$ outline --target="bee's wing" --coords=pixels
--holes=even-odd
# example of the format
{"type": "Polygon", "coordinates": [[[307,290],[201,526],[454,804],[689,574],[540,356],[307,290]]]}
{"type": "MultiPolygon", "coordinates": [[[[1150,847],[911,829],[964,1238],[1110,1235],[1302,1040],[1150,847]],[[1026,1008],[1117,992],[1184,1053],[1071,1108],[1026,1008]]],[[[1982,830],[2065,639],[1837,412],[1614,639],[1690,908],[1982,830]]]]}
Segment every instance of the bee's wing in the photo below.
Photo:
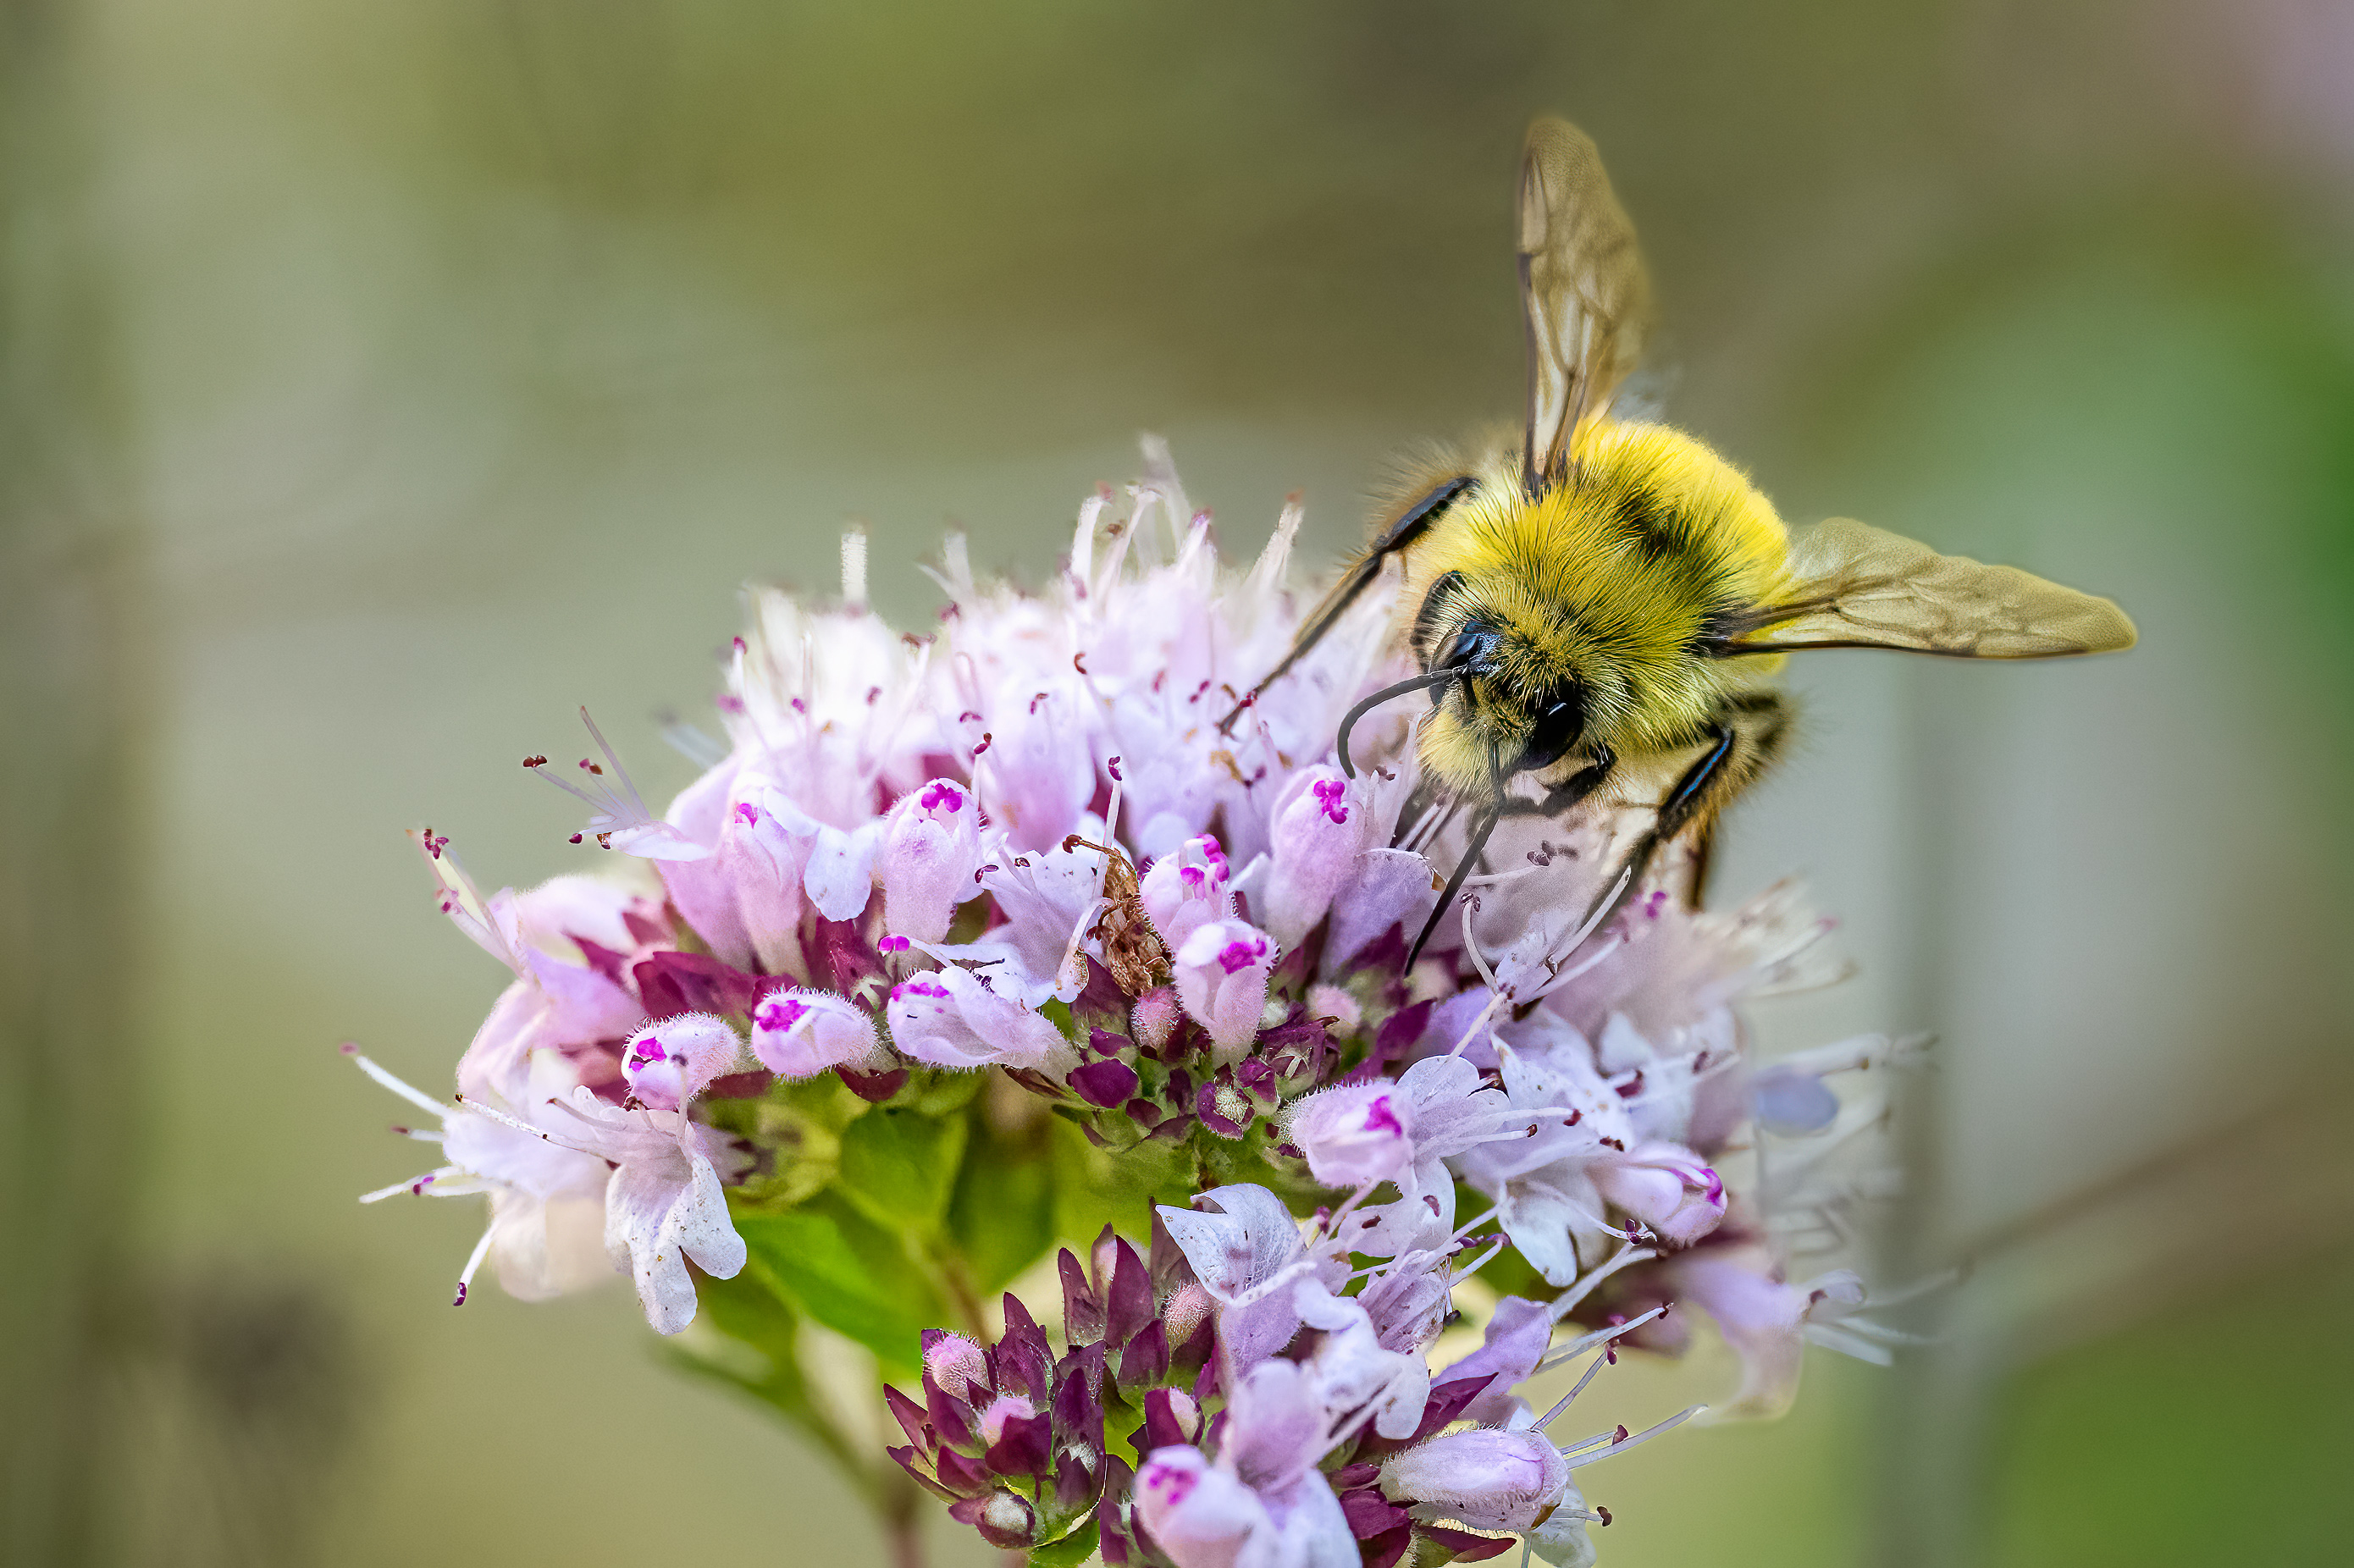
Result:
{"type": "Polygon", "coordinates": [[[1564,476],[1572,438],[1581,419],[1606,408],[1614,389],[1638,361],[1649,311],[1649,288],[1631,223],[1613,192],[1596,144],[1583,132],[1558,119],[1541,119],[1532,125],[1525,143],[1519,202],[1518,259],[1528,347],[1527,424],[1523,477],[1532,495],[1564,476]]]}
{"type": "Polygon", "coordinates": [[[2010,567],[1939,554],[1923,544],[1848,519],[1831,519],[1804,533],[1793,546],[1792,565],[1801,580],[1787,595],[1734,619],[1716,651],[1731,656],[1824,647],[1880,647],[1974,658],[2036,658],[2123,650],[2137,641],[2133,622],[2110,600],[2082,593],[2010,567]]]}

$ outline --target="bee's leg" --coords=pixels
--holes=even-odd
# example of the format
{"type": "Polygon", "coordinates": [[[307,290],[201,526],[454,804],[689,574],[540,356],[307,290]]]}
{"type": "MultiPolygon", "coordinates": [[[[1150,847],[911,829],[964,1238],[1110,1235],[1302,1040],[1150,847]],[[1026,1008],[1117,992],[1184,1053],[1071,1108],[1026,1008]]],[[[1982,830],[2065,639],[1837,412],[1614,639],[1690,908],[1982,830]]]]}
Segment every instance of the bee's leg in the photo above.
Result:
{"type": "Polygon", "coordinates": [[[1464,882],[1480,858],[1500,816],[1500,802],[1492,801],[1483,807],[1468,841],[1466,849],[1421,931],[1411,948],[1404,967],[1409,970],[1458,894],[1464,882]]]}
{"type": "Polygon", "coordinates": [[[1539,800],[1510,799],[1502,806],[1502,815],[1509,817],[1541,816],[1553,819],[1565,815],[1599,789],[1617,765],[1616,755],[1606,747],[1596,747],[1589,763],[1539,800]]]}
{"type": "Polygon", "coordinates": [[[1777,691],[1744,693],[1725,700],[1702,738],[1707,749],[1691,765],[1661,800],[1653,827],[1640,838],[1587,913],[1598,930],[1635,893],[1660,846],[1687,832],[1700,833],[1702,848],[1690,896],[1697,905],[1700,875],[1704,874],[1707,835],[1716,814],[1777,757],[1787,736],[1791,714],[1788,703],[1777,691]]]}

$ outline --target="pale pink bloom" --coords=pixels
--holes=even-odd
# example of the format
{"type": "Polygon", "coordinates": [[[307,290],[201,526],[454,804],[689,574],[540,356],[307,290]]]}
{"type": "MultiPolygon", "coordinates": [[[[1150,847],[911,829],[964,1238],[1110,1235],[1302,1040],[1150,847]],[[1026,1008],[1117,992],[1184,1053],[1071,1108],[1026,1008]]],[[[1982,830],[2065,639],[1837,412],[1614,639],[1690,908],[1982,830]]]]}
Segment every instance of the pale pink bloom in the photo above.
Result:
{"type": "Polygon", "coordinates": [[[1215,1187],[1195,1197],[1193,1208],[1159,1207],[1159,1216],[1204,1289],[1218,1305],[1220,1340],[1234,1368],[1246,1368],[1288,1344],[1301,1321],[1290,1285],[1322,1271],[1335,1286],[1346,1273],[1346,1263],[1310,1254],[1301,1237],[1298,1222],[1270,1192],[1250,1183],[1215,1187]]]}
{"type": "Polygon", "coordinates": [[[1228,1472],[1214,1467],[1200,1449],[1191,1446],[1168,1446],[1151,1452],[1137,1473],[1133,1498],[1138,1515],[1155,1543],[1180,1568],[1235,1568],[1247,1543],[1272,1530],[1267,1510],[1258,1495],[1228,1472]]]}
{"type": "Polygon", "coordinates": [[[887,1070],[894,1060],[881,1043],[871,1015],[839,994],[803,988],[769,992],[753,1005],[751,1049],[762,1065],[787,1080],[805,1079],[839,1065],[866,1072],[887,1070]]]}
{"type": "Polygon", "coordinates": [[[1297,1102],[1287,1120],[1290,1134],[1306,1154],[1313,1175],[1329,1186],[1355,1187],[1387,1179],[1405,1195],[1452,1188],[1441,1162],[1483,1143],[1503,1139],[1524,1142],[1533,1111],[1516,1107],[1499,1090],[1483,1086],[1479,1071],[1460,1056],[1437,1056],[1413,1064],[1398,1079],[1344,1085],[1318,1092],[1297,1102]]]}
{"type": "Polygon", "coordinates": [[[1074,1001],[1087,982],[1088,955],[1100,956],[1100,944],[1087,936],[1100,910],[1105,858],[1100,852],[1084,847],[1021,853],[1001,845],[979,872],[980,889],[991,896],[1006,920],[967,945],[928,949],[938,956],[988,966],[992,987],[1034,1008],[1050,999],[1074,1001]]]}
{"type": "Polygon", "coordinates": [[[1435,880],[1431,863],[1419,853],[1378,847],[1364,851],[1355,862],[1350,880],[1334,894],[1322,959],[1323,972],[1335,975],[1368,946],[1395,927],[1402,944],[1411,944],[1426,918],[1441,885],[1435,880]]]}
{"type": "Polygon", "coordinates": [[[1784,1414],[1795,1399],[1808,1340],[1884,1366],[1892,1358],[1887,1345],[1908,1338],[1853,1315],[1869,1303],[1861,1281],[1853,1272],[1840,1268],[1797,1286],[1784,1282],[1781,1269],[1762,1246],[1709,1247],[1670,1259],[1661,1266],[1661,1277],[1679,1296],[1707,1311],[1742,1361],[1743,1378],[1735,1397],[1718,1413],[1727,1418],[1770,1418],[1784,1414]]]}
{"type": "Polygon", "coordinates": [[[1174,851],[1153,861],[1140,880],[1140,895],[1149,918],[1172,954],[1180,949],[1200,927],[1232,917],[1235,908],[1229,865],[1217,838],[1205,834],[1186,841],[1174,851]]]}
{"type": "Polygon", "coordinates": [[[1076,1054],[1054,1023],[1020,1001],[992,991],[986,977],[953,963],[900,982],[891,992],[885,1012],[894,1046],[904,1055],[945,1067],[976,1067],[993,1064],[1060,1073],[1076,1065],[1076,1054]]]}
{"type": "Polygon", "coordinates": [[[1305,1153],[1312,1177],[1326,1186],[1345,1189],[1403,1178],[1415,1162],[1411,1104],[1394,1081],[1384,1079],[1320,1090],[1295,1103],[1287,1118],[1289,1137],[1305,1153]]]}
{"type": "MultiPolygon", "coordinates": [[[[600,1158],[548,1141],[541,1130],[518,1128],[468,1108],[437,1102],[346,1046],[346,1054],[376,1081],[438,1119],[440,1127],[403,1128],[409,1138],[440,1146],[443,1163],[426,1172],[362,1196],[365,1204],[405,1194],[445,1198],[488,1195],[491,1220],[460,1272],[453,1304],[464,1305],[482,1263],[491,1261],[507,1292],[520,1299],[537,1300],[581,1288],[610,1275],[599,1241],[609,1169],[600,1158]]],[[[564,1070],[560,1059],[546,1054],[535,1059],[540,1088],[556,1093],[564,1070]]]]}
{"type": "Polygon", "coordinates": [[[1416,1517],[1431,1520],[1455,1519],[1477,1530],[1518,1532],[1532,1528],[1540,1514],[1558,1501],[1571,1477],[1571,1467],[1554,1445],[1539,1431],[1478,1427],[1433,1437],[1383,1462],[1380,1478],[1384,1492],[1394,1500],[1410,1503],[1416,1517]]]}
{"type": "Polygon", "coordinates": [[[1178,1568],[1353,1568],[1360,1559],[1354,1538],[1331,1489],[1314,1467],[1331,1442],[1326,1414],[1310,1373],[1293,1362],[1266,1361],[1245,1376],[1232,1394],[1219,1457],[1214,1465],[1195,1447],[1165,1447],[1150,1454],[1137,1475],[1136,1507],[1146,1530],[1178,1568]]]}
{"type": "Polygon", "coordinates": [[[732,1277],[747,1262],[747,1248],[729,1219],[719,1166],[735,1172],[744,1162],[728,1136],[673,1110],[625,1109],[601,1102],[584,1087],[557,1103],[573,1118],[567,1141],[613,1165],[606,1193],[605,1245],[615,1267],[631,1272],[650,1324],[661,1334],[679,1333],[695,1316],[696,1301],[687,1260],[716,1277],[732,1277]]]}
{"type": "Polygon", "coordinates": [[[742,1053],[743,1042],[728,1023],[710,1014],[689,1012],[647,1022],[625,1042],[621,1069],[636,1100],[652,1110],[676,1111],[716,1077],[736,1068],[742,1053]]]}
{"type": "Polygon", "coordinates": [[[1594,1183],[1603,1198],[1654,1233],[1667,1246],[1688,1247],[1716,1228],[1726,1210],[1726,1191],[1716,1172],[1688,1149],[1657,1140],[1638,1145],[1621,1154],[1614,1151],[1595,1160],[1592,1170],[1594,1183]]]}
{"type": "Polygon", "coordinates": [[[995,740],[976,771],[988,796],[991,815],[1002,823],[1010,845],[1017,851],[1043,851],[1054,847],[1076,828],[1097,788],[1091,718],[1094,703],[1083,690],[1059,680],[1038,690],[1008,690],[1009,700],[987,715],[995,740]]]}
{"type": "Polygon", "coordinates": [[[1279,954],[1270,936],[1238,919],[1222,919],[1197,926],[1173,953],[1172,975],[1179,998],[1187,1013],[1209,1033],[1219,1065],[1237,1061],[1249,1052],[1266,1008],[1270,976],[1279,954]]]}
{"type": "Polygon", "coordinates": [[[924,1376],[955,1397],[972,1403],[976,1391],[985,1393],[992,1386],[986,1350],[972,1340],[949,1331],[928,1336],[923,1349],[924,1376]]]}
{"type": "Polygon", "coordinates": [[[1481,1425],[1505,1425],[1522,1404],[1511,1392],[1534,1373],[1550,1343],[1553,1324],[1545,1304],[1516,1297],[1500,1299],[1484,1330],[1482,1346],[1438,1372],[1435,1381],[1443,1383],[1476,1377],[1488,1378],[1487,1388],[1461,1411],[1462,1418],[1481,1425]]]}
{"type": "Polygon", "coordinates": [[[1331,908],[1335,896],[1356,878],[1360,855],[1374,846],[1375,820],[1363,780],[1352,784],[1333,767],[1318,766],[1294,774],[1278,795],[1270,823],[1271,863],[1264,882],[1264,910],[1258,910],[1270,934],[1286,948],[1299,944],[1331,908]]]}
{"type": "Polygon", "coordinates": [[[658,862],[671,900],[717,957],[738,968],[797,969],[801,961],[797,940],[812,853],[812,837],[794,830],[803,815],[773,782],[757,770],[722,765],[677,797],[669,817],[690,840],[712,846],[706,857],[658,862]]]}
{"type": "Polygon", "coordinates": [[[886,820],[876,870],[885,895],[885,927],[890,934],[934,943],[945,937],[958,905],[980,893],[976,874],[983,863],[979,802],[970,789],[951,780],[935,779],[900,800],[886,820]]]}
{"type": "Polygon", "coordinates": [[[1420,1313],[1410,1314],[1407,1349],[1386,1345],[1363,1298],[1335,1296],[1319,1280],[1304,1279],[1293,1287],[1293,1304],[1302,1321],[1321,1334],[1309,1365],[1315,1391],[1330,1420],[1349,1413],[1352,1419],[1369,1418],[1377,1434],[1394,1441],[1412,1436],[1421,1420],[1430,1388],[1430,1374],[1419,1340],[1420,1313]]]}

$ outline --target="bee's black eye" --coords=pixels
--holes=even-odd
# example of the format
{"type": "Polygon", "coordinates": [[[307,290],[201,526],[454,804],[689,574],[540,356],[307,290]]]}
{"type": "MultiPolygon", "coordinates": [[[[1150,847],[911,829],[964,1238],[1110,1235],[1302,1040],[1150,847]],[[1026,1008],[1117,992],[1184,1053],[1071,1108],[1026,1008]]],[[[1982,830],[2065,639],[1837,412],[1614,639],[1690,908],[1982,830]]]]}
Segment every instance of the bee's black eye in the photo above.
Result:
{"type": "Polygon", "coordinates": [[[1467,621],[1429,665],[1434,670],[1451,668],[1463,672],[1467,679],[1473,675],[1485,675],[1491,665],[1500,639],[1497,631],[1483,621],[1475,619],[1467,621]]]}
{"type": "Polygon", "coordinates": [[[1579,742],[1582,736],[1585,716],[1582,688],[1574,682],[1553,689],[1536,706],[1536,720],[1513,770],[1529,771],[1549,767],[1579,742]]]}

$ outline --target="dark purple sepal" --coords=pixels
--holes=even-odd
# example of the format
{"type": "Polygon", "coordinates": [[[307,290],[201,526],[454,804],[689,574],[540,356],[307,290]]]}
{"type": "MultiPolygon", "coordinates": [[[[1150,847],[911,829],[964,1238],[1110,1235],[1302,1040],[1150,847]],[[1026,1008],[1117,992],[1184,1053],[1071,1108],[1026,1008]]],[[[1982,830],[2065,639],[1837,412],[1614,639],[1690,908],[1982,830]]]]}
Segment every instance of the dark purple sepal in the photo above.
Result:
{"type": "Polygon", "coordinates": [[[1097,1476],[1073,1451],[1066,1449],[1056,1459],[1054,1484],[1054,1495],[1058,1510],[1067,1512],[1095,1502],[1097,1476]]]}
{"type": "Polygon", "coordinates": [[[1350,1464],[1331,1473],[1328,1480],[1337,1494],[1373,1485],[1379,1474],[1380,1466],[1367,1461],[1350,1464]]]}
{"type": "Polygon", "coordinates": [[[886,1447],[886,1455],[905,1469],[910,1477],[928,1490],[951,1503],[959,1500],[957,1494],[943,1486],[925,1468],[917,1462],[914,1449],[910,1447],[886,1447]]]}
{"type": "Polygon", "coordinates": [[[896,1388],[886,1384],[884,1389],[886,1405],[914,1446],[928,1454],[936,1446],[936,1439],[928,1425],[925,1408],[896,1388]]]}
{"type": "Polygon", "coordinates": [[[938,1455],[934,1465],[940,1485],[960,1497],[973,1498],[984,1496],[996,1487],[995,1478],[981,1464],[950,1448],[942,1448],[938,1455]]]}
{"type": "Polygon", "coordinates": [[[765,1069],[726,1075],[713,1078],[703,1092],[705,1097],[718,1099],[746,1099],[764,1097],[775,1081],[775,1074],[765,1069]]]}
{"type": "Polygon", "coordinates": [[[1172,1390],[1156,1387],[1146,1393],[1143,1400],[1144,1422],[1135,1438],[1140,1453],[1146,1454],[1161,1447],[1184,1445],[1190,1440],[1174,1411],[1172,1390]]]}
{"type": "Polygon", "coordinates": [[[999,1477],[1010,1479],[1041,1476],[1047,1470],[1053,1451],[1055,1425],[1051,1417],[1044,1414],[1027,1417],[1011,1416],[1003,1423],[998,1441],[989,1446],[984,1457],[989,1467],[999,1477]]]}
{"type": "Polygon", "coordinates": [[[1105,1367],[1105,1351],[1099,1343],[1072,1351],[1066,1356],[1058,1373],[1052,1408],[1057,1432],[1063,1443],[1083,1445],[1100,1452],[1103,1446],[1105,1416],[1100,1391],[1105,1367]]]}
{"type": "Polygon", "coordinates": [[[1360,1541],[1371,1540],[1412,1523],[1408,1510],[1389,1501],[1374,1489],[1368,1487],[1346,1491],[1339,1499],[1352,1533],[1360,1541]]]}
{"type": "Polygon", "coordinates": [[[1086,1103],[1103,1108],[1117,1107],[1135,1095],[1140,1082],[1134,1069],[1123,1061],[1111,1057],[1084,1065],[1068,1074],[1069,1085],[1086,1103]]]}
{"type": "Polygon", "coordinates": [[[1229,1139],[1239,1139],[1246,1136],[1249,1128],[1249,1121],[1239,1121],[1224,1114],[1218,1107],[1217,1093],[1220,1085],[1214,1081],[1203,1085],[1196,1096],[1194,1108],[1199,1118],[1214,1134],[1229,1139]]]}
{"type": "Polygon", "coordinates": [[[1045,1404],[1052,1393],[1054,1360],[1049,1340],[1023,1303],[1010,1292],[1003,1297],[1005,1333],[990,1354],[1001,1388],[1023,1395],[1036,1404],[1045,1404]]]}
{"type": "Polygon", "coordinates": [[[641,946],[654,946],[672,940],[672,932],[663,923],[626,908],[621,916],[625,928],[634,942],[641,946]]]}
{"type": "Polygon", "coordinates": [[[1097,1027],[1091,1027],[1082,1049],[1087,1054],[1096,1057],[1114,1057],[1132,1044],[1126,1035],[1097,1027]]]}
{"type": "Polygon", "coordinates": [[[1455,1561],[1476,1562],[1498,1556],[1520,1543],[1518,1537],[1490,1537],[1447,1527],[1426,1525],[1419,1528],[1424,1539],[1452,1553],[1455,1561]]]}
{"type": "Polygon", "coordinates": [[[1032,1093],[1048,1100],[1060,1101],[1074,1097],[1065,1086],[1044,1074],[1030,1068],[1007,1066],[1001,1064],[999,1069],[1003,1075],[1032,1093]]]}
{"type": "Polygon", "coordinates": [[[1067,1342],[1075,1347],[1093,1343],[1102,1339],[1105,1329],[1105,1309],[1076,1255],[1066,1247],[1059,1252],[1057,1266],[1065,1298],[1065,1330],[1067,1342]]]}
{"type": "Polygon", "coordinates": [[[1130,1339],[1120,1357],[1115,1380],[1123,1395],[1132,1396],[1137,1390],[1153,1388],[1164,1380],[1170,1369],[1170,1356],[1162,1322],[1154,1319],[1130,1339]]]}
{"type": "Polygon", "coordinates": [[[1150,1270],[1142,1257],[1126,1239],[1119,1239],[1113,1245],[1114,1265],[1107,1291],[1105,1340],[1110,1345],[1126,1345],[1154,1320],[1154,1294],[1150,1270]]]}
{"type": "Polygon", "coordinates": [[[1402,971],[1409,950],[1402,922],[1394,924],[1381,935],[1359,949],[1341,968],[1344,973],[1371,969],[1394,972],[1402,971]]]}
{"type": "Polygon", "coordinates": [[[707,955],[664,950],[652,953],[636,962],[633,970],[642,1005],[650,1016],[658,1019],[691,1011],[722,1014],[748,1012],[758,990],[758,980],[707,955]]]}
{"type": "Polygon", "coordinates": [[[974,1430],[972,1411],[965,1402],[939,1388],[928,1377],[926,1381],[926,1404],[928,1420],[941,1446],[978,1456],[981,1446],[974,1430]]]}
{"type": "Polygon", "coordinates": [[[1107,968],[1092,956],[1087,958],[1087,979],[1079,994],[1071,1004],[1075,1014],[1104,1014],[1124,1019],[1129,1012],[1130,999],[1107,968]]]}
{"type": "Polygon", "coordinates": [[[888,1101],[905,1086],[910,1076],[909,1069],[897,1068],[880,1073],[869,1074],[837,1065],[833,1070],[842,1082],[861,1098],[870,1103],[880,1104],[888,1101]]]}
{"type": "Polygon", "coordinates": [[[588,938],[574,935],[571,938],[582,952],[589,967],[618,986],[626,988],[628,955],[604,947],[588,938]]]}
{"type": "Polygon", "coordinates": [[[1410,1004],[1391,1014],[1376,1031],[1373,1054],[1364,1066],[1377,1072],[1384,1063],[1402,1058],[1426,1032],[1437,999],[1430,999],[1410,1004]]]}
{"type": "Polygon", "coordinates": [[[1409,1527],[1398,1529],[1362,1543],[1360,1547],[1362,1568],[1395,1568],[1413,1542],[1414,1531],[1409,1527]]]}
{"type": "Polygon", "coordinates": [[[1122,1568],[1140,1558],[1129,1523],[1129,1510],[1133,1473],[1126,1462],[1115,1457],[1107,1457],[1103,1484],[1096,1510],[1099,1538],[1098,1551],[1107,1568],[1122,1568]]]}

